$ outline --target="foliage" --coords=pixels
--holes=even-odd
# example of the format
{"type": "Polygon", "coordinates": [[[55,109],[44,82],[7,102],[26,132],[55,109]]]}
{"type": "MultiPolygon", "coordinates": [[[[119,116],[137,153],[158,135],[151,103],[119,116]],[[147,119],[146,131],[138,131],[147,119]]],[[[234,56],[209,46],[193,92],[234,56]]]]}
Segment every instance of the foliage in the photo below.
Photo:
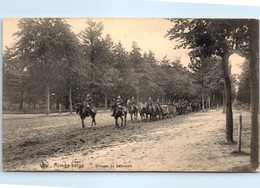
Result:
{"type": "MultiPolygon", "coordinates": [[[[22,73],[23,79],[27,79],[23,83],[24,92],[23,97],[24,103],[30,103],[34,104],[41,109],[45,106],[46,97],[45,92],[47,82],[50,87],[50,100],[52,108],[56,107],[59,102],[68,110],[71,97],[73,104],[83,101],[87,93],[91,93],[93,97],[94,106],[102,106],[120,94],[124,101],[134,96],[140,101],[146,101],[148,97],[169,99],[176,99],[184,98],[190,100],[198,99],[200,96],[200,82],[197,77],[199,74],[195,69],[195,64],[200,61],[194,60],[188,69],[182,66],[180,59],[169,60],[166,56],[159,61],[153,51],[143,52],[136,42],[132,42],[132,48],[128,53],[121,43],[114,43],[110,35],[103,35],[104,28],[103,24],[88,20],[85,28],[78,37],[70,30],[70,26],[62,19],[22,19],[19,24],[20,31],[15,34],[19,37],[14,49],[7,49],[4,53],[4,77],[6,86],[4,93],[4,101],[15,104],[20,102],[21,75],[16,72],[22,73]],[[26,75],[22,72],[25,66],[27,68],[26,75]]],[[[211,93],[218,95],[223,95],[219,91],[219,78],[216,60],[213,58],[208,61],[202,61],[207,64],[205,82],[205,88],[211,93]]]]}

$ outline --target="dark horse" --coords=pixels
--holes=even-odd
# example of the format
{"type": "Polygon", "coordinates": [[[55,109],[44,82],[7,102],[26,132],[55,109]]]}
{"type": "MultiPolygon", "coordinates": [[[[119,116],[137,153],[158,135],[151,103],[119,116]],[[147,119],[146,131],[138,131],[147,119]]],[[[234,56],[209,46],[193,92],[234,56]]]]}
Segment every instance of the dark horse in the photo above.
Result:
{"type": "Polygon", "coordinates": [[[92,119],[91,127],[92,126],[94,125],[92,124],[96,125],[96,122],[95,117],[97,112],[95,108],[92,107],[91,109],[86,109],[84,105],[85,104],[79,103],[78,104],[77,103],[75,107],[76,109],[76,113],[79,114],[79,115],[81,119],[83,129],[84,127],[85,129],[84,120],[85,118],[90,116],[92,119]]]}
{"type": "Polygon", "coordinates": [[[111,106],[113,111],[115,109],[114,117],[115,119],[115,123],[116,127],[119,127],[118,120],[119,117],[121,120],[121,127],[125,127],[126,126],[127,114],[127,109],[125,107],[121,106],[117,106],[116,103],[112,103],[111,106]]]}
{"type": "Polygon", "coordinates": [[[151,104],[147,104],[146,109],[146,118],[148,121],[148,115],[150,117],[150,121],[153,121],[155,117],[155,109],[153,105],[151,104]]]}
{"type": "Polygon", "coordinates": [[[134,119],[137,120],[138,113],[138,109],[137,106],[133,105],[129,99],[127,102],[127,107],[131,117],[131,121],[133,121],[133,117],[134,115],[134,119]]]}

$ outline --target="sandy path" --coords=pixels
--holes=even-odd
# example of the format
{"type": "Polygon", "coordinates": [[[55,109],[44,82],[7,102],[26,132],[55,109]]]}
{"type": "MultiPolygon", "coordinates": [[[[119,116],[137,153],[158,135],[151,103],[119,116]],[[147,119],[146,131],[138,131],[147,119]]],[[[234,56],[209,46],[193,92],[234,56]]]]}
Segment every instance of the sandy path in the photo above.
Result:
{"type": "MultiPolygon", "coordinates": [[[[119,129],[111,128],[102,130],[93,130],[95,131],[90,139],[96,139],[97,135],[103,135],[102,140],[105,144],[86,148],[84,145],[79,150],[64,154],[64,153],[54,156],[45,158],[30,164],[20,165],[16,170],[35,171],[33,170],[42,171],[229,171],[233,168],[249,164],[249,156],[235,156],[230,153],[236,149],[236,145],[228,145],[224,143],[225,137],[224,131],[225,119],[225,115],[219,111],[213,110],[208,112],[202,112],[180,116],[174,118],[151,123],[133,123],[128,125],[128,129],[119,129]],[[42,169],[40,165],[42,161],[49,166],[42,169]],[[104,134],[109,134],[105,137],[104,134]]],[[[243,150],[249,153],[249,131],[248,127],[250,113],[244,113],[243,150]]],[[[234,130],[237,130],[238,112],[234,112],[234,130]]]]}

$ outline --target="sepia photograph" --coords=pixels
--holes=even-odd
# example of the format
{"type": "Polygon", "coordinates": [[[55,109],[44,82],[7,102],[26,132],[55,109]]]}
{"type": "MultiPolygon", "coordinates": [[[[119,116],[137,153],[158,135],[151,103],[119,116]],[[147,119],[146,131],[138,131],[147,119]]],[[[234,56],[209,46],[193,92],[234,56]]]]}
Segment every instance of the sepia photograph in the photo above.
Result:
{"type": "Polygon", "coordinates": [[[159,18],[50,18],[2,18],[3,42],[2,46],[3,68],[3,89],[2,162],[4,171],[20,171],[43,172],[56,171],[107,172],[258,172],[259,159],[259,21],[255,19],[159,18]]]}

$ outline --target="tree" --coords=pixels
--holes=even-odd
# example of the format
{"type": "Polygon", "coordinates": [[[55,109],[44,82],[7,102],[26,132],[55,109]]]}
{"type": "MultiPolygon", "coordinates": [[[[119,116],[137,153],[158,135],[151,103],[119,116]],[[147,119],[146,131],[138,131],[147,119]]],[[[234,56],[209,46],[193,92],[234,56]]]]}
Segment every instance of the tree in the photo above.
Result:
{"type": "Polygon", "coordinates": [[[251,111],[251,138],[250,157],[251,167],[254,171],[258,168],[259,164],[259,127],[258,123],[259,103],[259,72],[258,74],[259,66],[259,21],[257,20],[249,20],[249,63],[250,79],[251,77],[250,83],[251,81],[251,106],[252,104],[251,111]]]}
{"type": "Polygon", "coordinates": [[[202,56],[201,58],[199,57],[191,58],[191,62],[188,66],[191,71],[194,78],[200,86],[202,103],[202,110],[206,109],[205,108],[205,96],[207,96],[208,96],[209,101],[209,107],[210,105],[210,94],[209,97],[208,94],[212,93],[212,89],[217,85],[221,78],[220,65],[219,60],[217,57],[211,56],[213,57],[208,57],[206,58],[202,56]]]}
{"type": "Polygon", "coordinates": [[[178,43],[177,48],[187,48],[191,49],[194,57],[198,54],[199,55],[203,54],[205,56],[217,55],[217,56],[221,57],[221,62],[223,74],[223,78],[225,83],[226,103],[226,140],[229,142],[233,142],[233,123],[232,102],[232,98],[231,81],[229,71],[229,57],[233,54],[235,50],[242,54],[245,54],[248,47],[248,20],[237,20],[227,19],[223,20],[219,19],[173,19],[171,20],[174,24],[173,28],[168,31],[168,37],[172,40],[176,40],[178,43]]]}
{"type": "Polygon", "coordinates": [[[20,63],[16,58],[16,54],[14,53],[14,49],[10,48],[5,48],[4,52],[3,53],[3,71],[4,89],[3,93],[4,103],[4,108],[8,108],[9,110],[10,104],[11,103],[20,103],[19,108],[19,110],[23,111],[24,95],[24,88],[25,90],[24,84],[26,83],[24,78],[23,77],[23,68],[22,68],[20,63]]]}
{"type": "Polygon", "coordinates": [[[132,50],[130,52],[129,57],[129,61],[134,68],[138,68],[138,67],[143,61],[142,55],[141,52],[141,48],[139,47],[138,46],[136,42],[133,42],[131,48],[132,46],[132,50]]]}
{"type": "Polygon", "coordinates": [[[87,26],[85,30],[84,30],[80,33],[80,37],[82,40],[83,46],[83,50],[85,57],[86,60],[90,62],[90,77],[88,81],[88,86],[90,93],[93,93],[99,83],[99,77],[97,76],[100,66],[98,66],[98,62],[99,64],[100,62],[98,58],[103,55],[102,54],[102,38],[103,28],[104,28],[102,23],[100,21],[99,23],[95,22],[90,19],[90,20],[87,21],[87,26]]]}
{"type": "MultiPolygon", "coordinates": [[[[70,27],[63,19],[57,18],[38,18],[32,19],[26,18],[20,20],[18,26],[20,30],[15,34],[19,39],[16,44],[17,52],[22,59],[27,59],[24,62],[24,67],[27,67],[28,71],[33,73],[39,84],[45,83],[46,97],[46,114],[49,114],[50,106],[50,91],[54,84],[58,81],[60,77],[71,77],[70,73],[63,74],[59,76],[60,70],[65,66],[72,67],[72,64],[75,53],[78,52],[78,42],[74,34],[71,32],[70,27]]],[[[70,108],[72,108],[72,103],[70,100],[70,108]]]]}

